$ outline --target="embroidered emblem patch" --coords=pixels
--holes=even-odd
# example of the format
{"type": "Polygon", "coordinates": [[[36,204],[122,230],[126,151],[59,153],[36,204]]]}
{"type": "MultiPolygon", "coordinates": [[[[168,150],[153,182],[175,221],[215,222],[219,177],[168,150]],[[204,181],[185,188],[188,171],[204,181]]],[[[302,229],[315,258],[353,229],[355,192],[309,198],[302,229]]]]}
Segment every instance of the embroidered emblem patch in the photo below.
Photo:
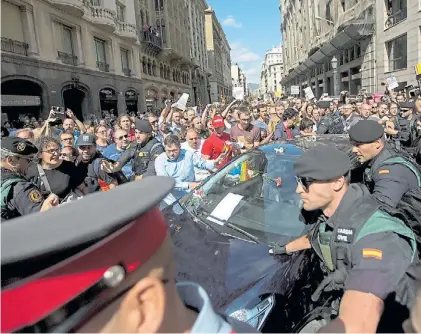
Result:
{"type": "Polygon", "coordinates": [[[379,172],[380,176],[382,174],[388,174],[391,172],[388,170],[380,170],[379,172]]]}
{"type": "Polygon", "coordinates": [[[336,235],[335,241],[338,242],[352,243],[354,238],[354,234],[355,230],[352,228],[338,228],[336,235]]]}
{"type": "Polygon", "coordinates": [[[36,203],[40,203],[41,201],[41,197],[42,199],[41,193],[37,190],[33,190],[29,192],[29,197],[30,201],[36,203]]]}

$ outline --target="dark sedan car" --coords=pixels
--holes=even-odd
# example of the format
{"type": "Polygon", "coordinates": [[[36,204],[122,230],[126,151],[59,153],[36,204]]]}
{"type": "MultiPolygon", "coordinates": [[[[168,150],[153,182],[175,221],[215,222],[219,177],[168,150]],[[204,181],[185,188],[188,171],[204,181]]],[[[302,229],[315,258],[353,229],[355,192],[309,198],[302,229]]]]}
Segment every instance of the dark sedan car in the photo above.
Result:
{"type": "Polygon", "coordinates": [[[346,136],[328,136],[302,138],[263,146],[241,155],[221,170],[207,178],[200,187],[163,211],[169,223],[175,250],[179,281],[190,280],[201,284],[208,292],[214,305],[219,312],[247,322],[263,332],[296,332],[301,330],[316,306],[311,301],[311,297],[322,277],[319,263],[310,251],[297,253],[291,256],[271,256],[267,250],[272,243],[284,244],[304,234],[308,228],[300,219],[301,201],[296,192],[296,181],[292,165],[309,147],[322,144],[334,144],[343,150],[350,151],[349,141],[346,136]]]}

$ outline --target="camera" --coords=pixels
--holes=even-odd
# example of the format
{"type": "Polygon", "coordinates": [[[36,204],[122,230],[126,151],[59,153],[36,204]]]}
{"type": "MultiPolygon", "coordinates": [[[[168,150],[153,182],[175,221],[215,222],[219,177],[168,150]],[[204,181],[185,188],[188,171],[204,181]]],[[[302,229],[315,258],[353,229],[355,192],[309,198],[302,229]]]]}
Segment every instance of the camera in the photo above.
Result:
{"type": "Polygon", "coordinates": [[[55,113],[64,114],[65,110],[63,107],[52,106],[52,109],[55,113]]]}

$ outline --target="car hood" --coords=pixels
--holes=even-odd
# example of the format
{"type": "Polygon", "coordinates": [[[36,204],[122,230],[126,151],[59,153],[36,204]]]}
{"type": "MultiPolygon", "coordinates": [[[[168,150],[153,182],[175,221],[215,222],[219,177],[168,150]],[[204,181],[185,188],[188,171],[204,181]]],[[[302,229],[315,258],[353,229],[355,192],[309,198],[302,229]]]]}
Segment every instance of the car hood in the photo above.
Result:
{"type": "Polygon", "coordinates": [[[257,297],[264,293],[278,292],[284,290],[287,279],[281,279],[288,275],[294,258],[289,256],[276,257],[269,255],[267,245],[254,243],[222,234],[209,227],[176,204],[163,211],[169,225],[175,250],[175,257],[177,268],[177,281],[193,281],[203,286],[210,296],[213,303],[218,311],[225,310],[229,304],[247,291],[248,296],[257,297]],[[251,294],[249,290],[255,290],[251,294]]]}

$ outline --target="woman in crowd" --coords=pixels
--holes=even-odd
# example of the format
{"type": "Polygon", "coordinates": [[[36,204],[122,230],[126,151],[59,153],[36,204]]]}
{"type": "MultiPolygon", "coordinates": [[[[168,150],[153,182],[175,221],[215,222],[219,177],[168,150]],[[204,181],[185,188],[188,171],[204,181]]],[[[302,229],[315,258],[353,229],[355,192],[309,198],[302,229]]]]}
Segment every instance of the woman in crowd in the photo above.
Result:
{"type": "Polygon", "coordinates": [[[70,196],[77,189],[82,194],[86,194],[87,190],[84,181],[85,175],[81,174],[74,164],[71,162],[60,158],[61,151],[59,141],[52,137],[46,136],[40,138],[37,144],[39,152],[38,155],[38,161],[30,166],[27,174],[29,179],[40,188],[44,197],[46,198],[52,193],[56,194],[59,198],[61,202],[70,196]]]}
{"type": "Polygon", "coordinates": [[[99,151],[101,153],[107,148],[109,144],[107,140],[108,136],[107,133],[107,129],[106,127],[102,125],[99,125],[95,127],[95,133],[96,139],[97,151],[99,151]]]}
{"type": "Polygon", "coordinates": [[[127,131],[127,132],[129,135],[129,140],[131,141],[135,140],[135,131],[133,127],[132,126],[132,121],[128,115],[122,115],[118,118],[117,123],[117,127],[120,129],[127,131]]]}

